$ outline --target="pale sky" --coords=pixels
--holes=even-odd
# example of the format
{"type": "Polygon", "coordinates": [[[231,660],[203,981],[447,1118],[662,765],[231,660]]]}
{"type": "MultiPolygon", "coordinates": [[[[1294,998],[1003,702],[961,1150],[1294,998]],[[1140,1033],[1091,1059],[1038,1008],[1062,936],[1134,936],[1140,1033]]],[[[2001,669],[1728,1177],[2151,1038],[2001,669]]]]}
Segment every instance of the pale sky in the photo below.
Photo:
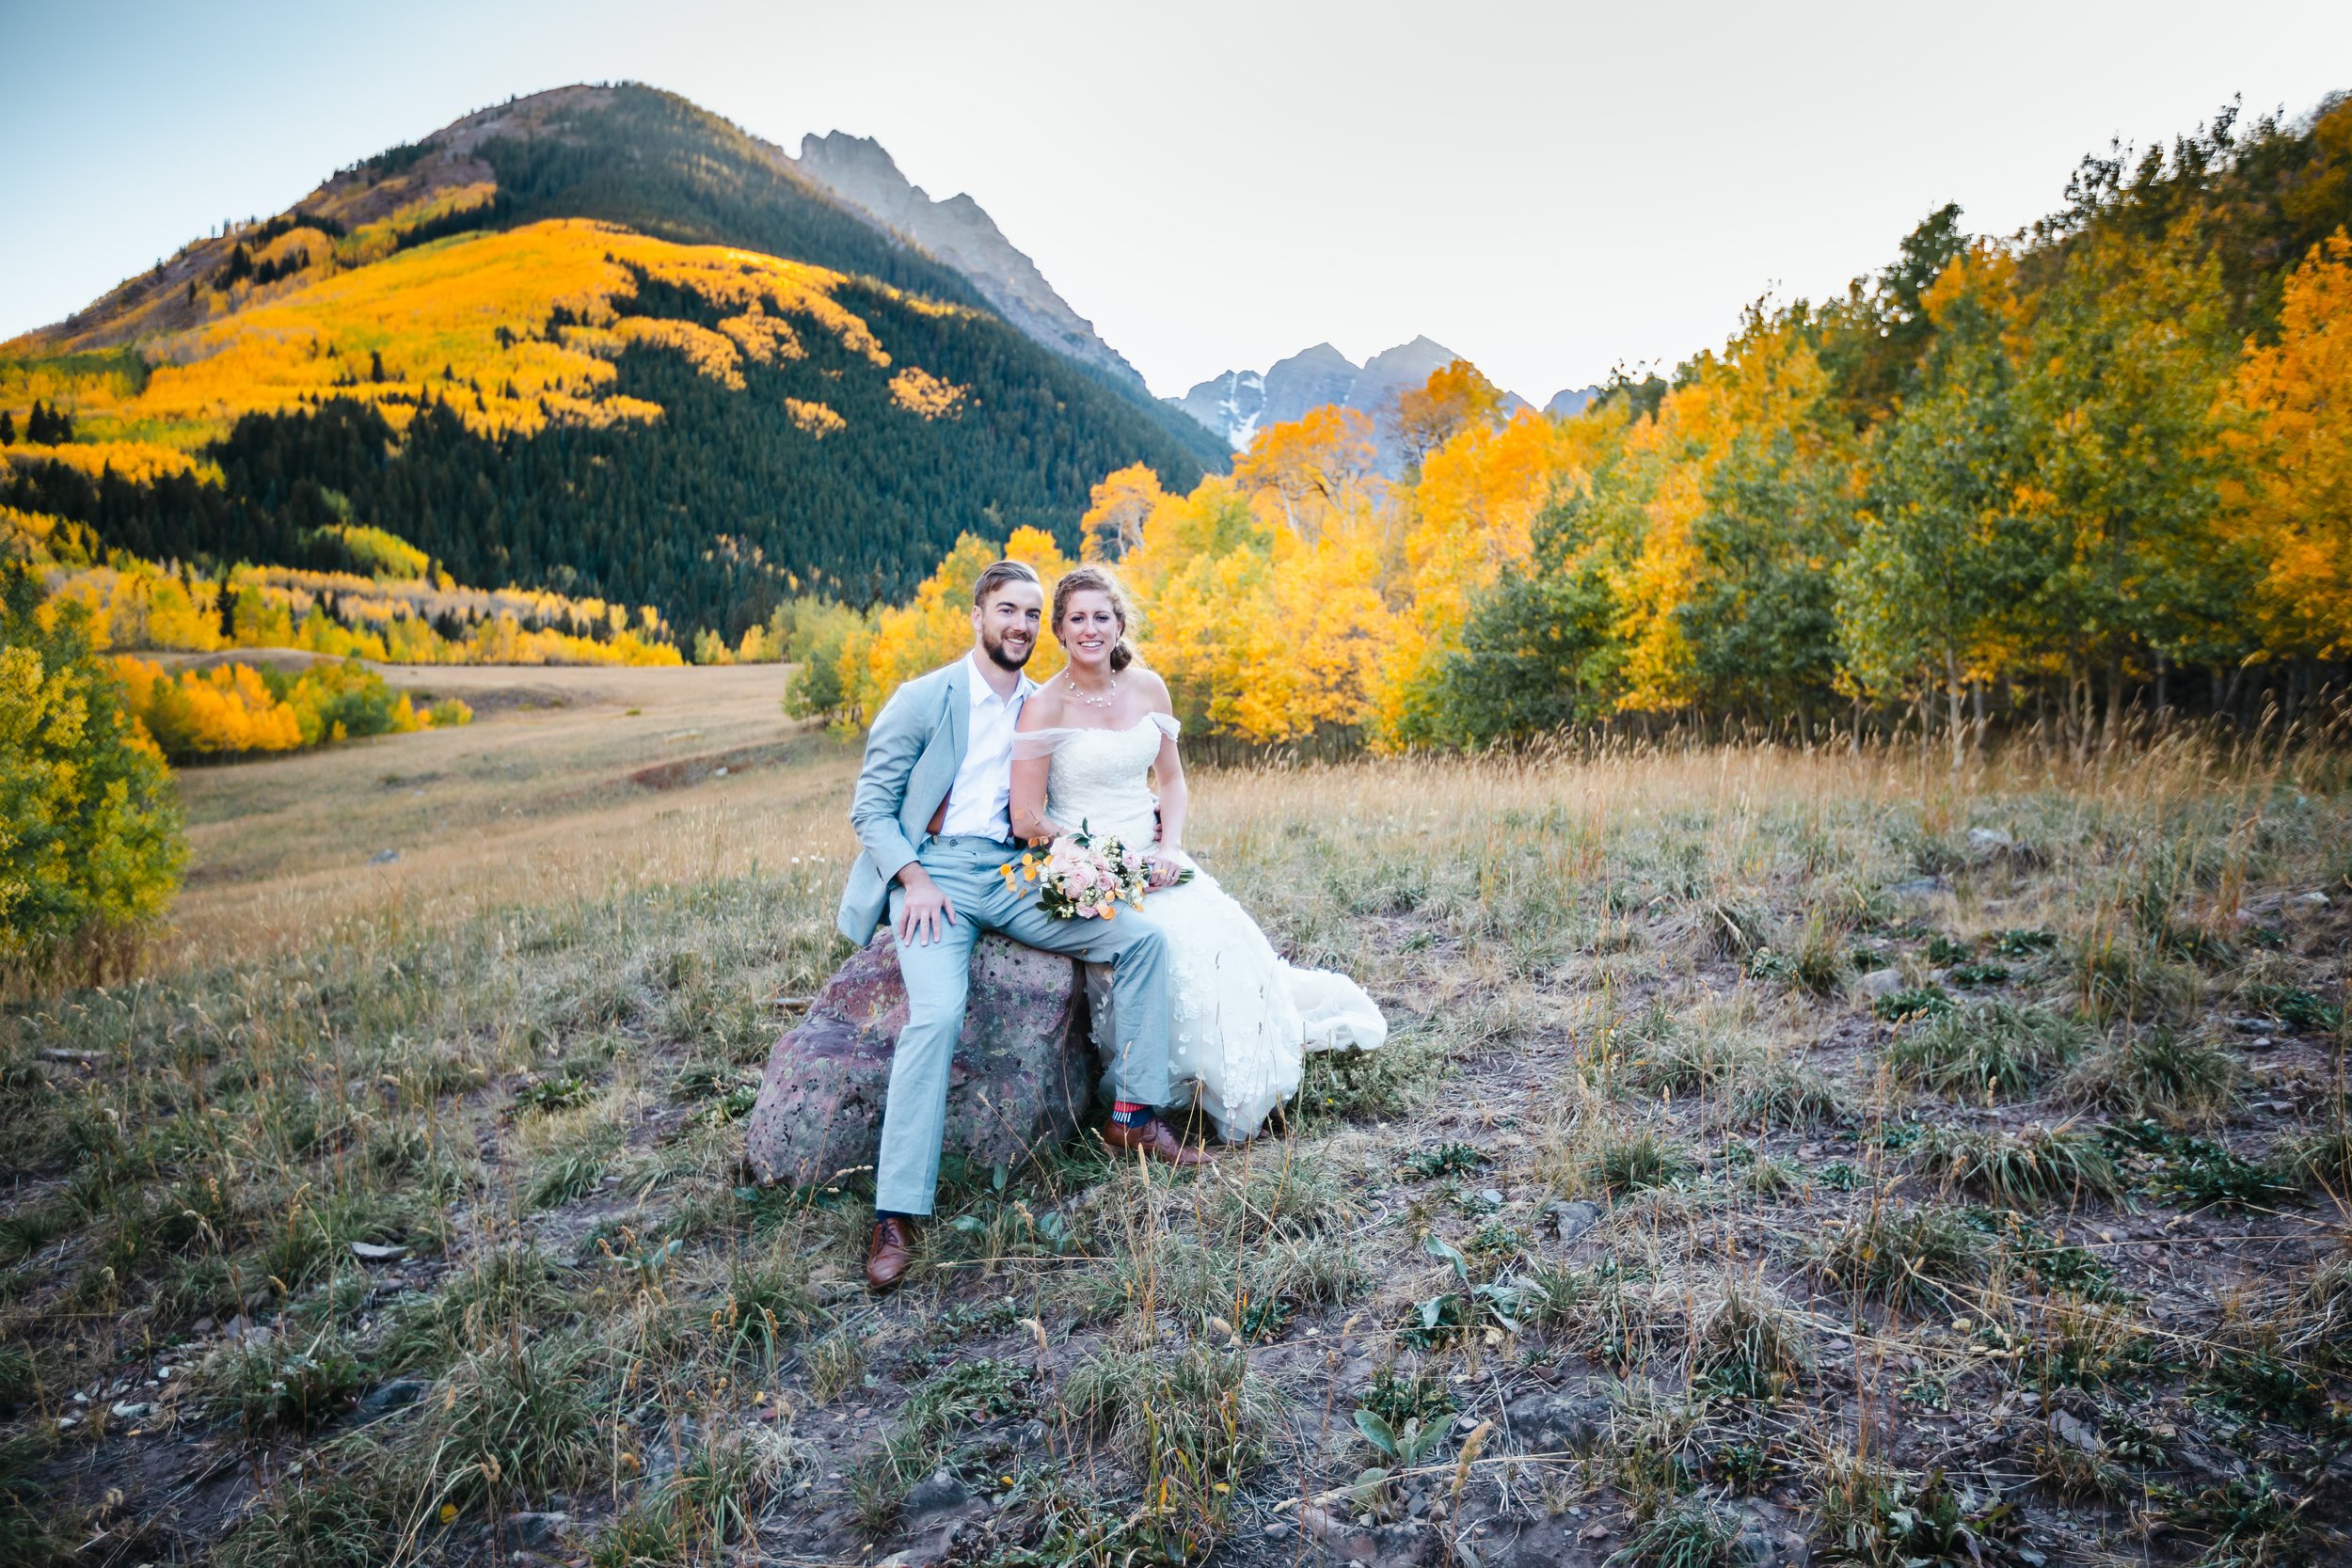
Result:
{"type": "Polygon", "coordinates": [[[2054,208],[2083,152],[2187,132],[2230,98],[2298,116],[2352,81],[2352,5],[2242,0],[2236,5],[1985,0],[1974,5],[1285,4],[735,4],[406,0],[385,5],[0,1],[0,338],[57,319],[221,220],[284,210],[330,170],[508,97],[582,80],[636,79],[676,91],[795,151],[803,132],[842,129],[876,137],[933,198],[967,190],[1160,394],[1327,340],[1356,359],[1424,332],[1535,402],[1628,363],[1673,362],[1722,339],[1758,294],[1822,296],[1891,258],[1897,239],[1932,207],[1957,199],[1975,231],[2005,232],[2054,208]]]}

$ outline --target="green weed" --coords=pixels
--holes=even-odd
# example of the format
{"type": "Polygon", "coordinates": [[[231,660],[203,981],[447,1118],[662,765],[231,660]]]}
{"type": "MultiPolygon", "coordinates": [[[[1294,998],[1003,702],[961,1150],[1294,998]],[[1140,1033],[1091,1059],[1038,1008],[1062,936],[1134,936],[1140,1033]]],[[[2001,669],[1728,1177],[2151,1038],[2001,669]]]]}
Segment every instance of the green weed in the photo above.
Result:
{"type": "Polygon", "coordinates": [[[1593,1183],[1612,1195],[1668,1186],[1689,1180],[1698,1169],[1696,1158],[1687,1147],[1646,1131],[1602,1142],[1589,1159],[1587,1173],[1593,1183]]]}
{"type": "Polygon", "coordinates": [[[1957,1299],[1953,1288],[1972,1284],[1984,1275],[1987,1249],[1983,1238],[1953,1211],[1878,1204],[1831,1227],[1812,1249],[1817,1268],[1834,1285],[1907,1310],[1947,1310],[1957,1299]]]}
{"type": "Polygon", "coordinates": [[[2095,1106],[2124,1117],[2154,1117],[2169,1122],[2202,1122],[2220,1117],[2235,1103],[2244,1073],[2232,1053],[2195,1037],[2154,1027],[2102,1047],[2072,1069],[2058,1086],[2059,1096],[2073,1103],[2095,1106]]]}
{"type": "Polygon", "coordinates": [[[2000,1129],[1966,1129],[1938,1124],[1928,1127],[1908,1151],[1911,1166],[1947,1184],[2006,1208],[2026,1209],[2090,1197],[2112,1201],[2122,1196],[2122,1180],[2097,1136],[2067,1128],[2029,1127],[2015,1132],[2000,1129]]]}
{"type": "Polygon", "coordinates": [[[1995,1003],[1973,1006],[1933,1018],[1898,1037],[1886,1049],[1886,1058],[1899,1077],[1951,1098],[2013,1098],[2032,1092],[2051,1074],[2077,1058],[2087,1038],[2078,1023],[2045,1009],[1995,1003]]]}

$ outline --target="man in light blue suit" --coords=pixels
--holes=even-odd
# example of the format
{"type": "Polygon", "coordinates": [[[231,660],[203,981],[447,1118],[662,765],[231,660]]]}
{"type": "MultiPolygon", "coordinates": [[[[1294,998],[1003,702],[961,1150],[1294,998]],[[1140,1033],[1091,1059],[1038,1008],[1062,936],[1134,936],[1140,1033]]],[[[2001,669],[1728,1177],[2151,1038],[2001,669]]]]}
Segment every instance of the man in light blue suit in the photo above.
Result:
{"type": "Polygon", "coordinates": [[[1108,1052],[1115,1109],[1102,1135],[1111,1146],[1182,1165],[1203,1161],[1151,1112],[1168,1099],[1169,1005],[1163,935],[1142,911],[1127,911],[1112,922],[1049,917],[999,873],[1018,853],[1009,817],[1012,738],[1023,703],[1036,687],[1022,674],[1041,629],[1043,590],[1031,567],[1004,560],[987,568],[974,587],[974,647],[964,658],[899,686],[872,723],[850,815],[863,847],[853,863],[839,911],[838,927],[852,942],[866,942],[887,912],[909,1004],[909,1018],[895,1049],[876,1170],[877,1212],[865,1267],[869,1287],[883,1291],[898,1284],[912,1259],[914,1222],[933,1210],[951,1057],[964,1021],[971,951],[980,931],[997,931],[1027,945],[1112,966],[1113,1014],[1122,1036],[1108,1052]]]}

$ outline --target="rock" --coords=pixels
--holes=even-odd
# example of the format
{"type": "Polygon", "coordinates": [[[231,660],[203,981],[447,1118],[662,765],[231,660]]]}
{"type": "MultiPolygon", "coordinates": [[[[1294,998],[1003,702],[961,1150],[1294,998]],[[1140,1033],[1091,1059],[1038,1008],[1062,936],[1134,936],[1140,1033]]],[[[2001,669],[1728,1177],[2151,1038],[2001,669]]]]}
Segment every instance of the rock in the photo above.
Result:
{"type": "Polygon", "coordinates": [[[1889,885],[1883,891],[1892,898],[1923,901],[1930,900],[1947,890],[1947,884],[1939,877],[1923,877],[1889,885]]]}
{"type": "Polygon", "coordinates": [[[988,1513],[988,1503],[961,1482],[950,1469],[942,1467],[911,1489],[902,1501],[899,1524],[911,1541],[895,1557],[909,1568],[962,1560],[969,1555],[958,1546],[977,1528],[976,1520],[988,1513]]]}
{"type": "Polygon", "coordinates": [[[388,848],[379,851],[371,857],[368,864],[386,864],[395,863],[399,858],[399,851],[388,848]]]}
{"type": "Polygon", "coordinates": [[[1590,1568],[1607,1556],[1576,1541],[1581,1514],[1564,1513],[1552,1516],[1537,1509],[1532,1518],[1518,1519],[1500,1516],[1491,1521],[1492,1534],[1474,1543],[1480,1568],[1561,1568],[1565,1564],[1579,1564],[1590,1568]]]}
{"type": "Polygon", "coordinates": [[[1302,1523],[1308,1532],[1321,1540],[1328,1560],[1371,1565],[1375,1568],[1413,1568],[1434,1561],[1440,1554],[1441,1542],[1437,1532],[1426,1526],[1412,1522],[1380,1526],[1362,1518],[1352,1522],[1311,1506],[1302,1509],[1302,1523]]]}
{"type": "MultiPolygon", "coordinates": [[[[966,1020],[950,1071],[943,1150],[981,1165],[1018,1164],[1036,1148],[1066,1140],[1076,1132],[1099,1074],[1075,962],[989,934],[974,947],[966,1020]]],[[[874,1162],[895,1041],[907,1018],[907,1003],[887,932],[855,955],[828,981],[799,1024],[782,1036],[771,1054],[745,1132],[748,1162],[762,1183],[813,1184],[874,1162]]]]}
{"type": "Polygon", "coordinates": [[[1589,1384],[1579,1389],[1566,1389],[1531,1394],[1512,1402],[1504,1410],[1506,1429],[1521,1450],[1534,1455],[1586,1451],[1606,1433],[1610,1425],[1613,1406],[1605,1385],[1589,1384]]]}
{"type": "Polygon", "coordinates": [[[1903,980],[1899,971],[1891,967],[1869,972],[1861,976],[1858,983],[1865,993],[1873,999],[1881,998],[1894,993],[1903,989],[1903,980]]]}
{"type": "Polygon", "coordinates": [[[1562,1243],[1572,1243],[1597,1224],[1602,1215],[1601,1208],[1592,1201],[1580,1199],[1573,1202],[1554,1203],[1546,1211],[1553,1217],[1562,1243]]]}
{"type": "Polygon", "coordinates": [[[554,1544],[569,1528],[569,1515],[562,1512],[516,1513],[507,1516],[506,1523],[512,1540],[518,1545],[528,1549],[545,1548],[554,1544]]]}
{"type": "Polygon", "coordinates": [[[372,1390],[361,1399],[357,1410],[358,1419],[363,1423],[377,1419],[416,1402],[430,1386],[424,1380],[399,1377],[372,1390]]]}
{"type": "Polygon", "coordinates": [[[353,1242],[348,1244],[351,1255],[361,1261],[389,1261],[404,1257],[410,1249],[405,1245],[391,1245],[359,1242],[353,1242]]]}
{"type": "Polygon", "coordinates": [[[1751,1512],[1743,1515],[1730,1552],[1731,1561],[1742,1568],[1772,1568],[1779,1560],[1780,1552],[1765,1522],[1751,1512]]]}
{"type": "Polygon", "coordinates": [[[2103,1450],[2103,1444],[2096,1431],[2065,1410],[2058,1409],[2052,1412],[2051,1426],[2060,1439],[2086,1453],[2096,1455],[2103,1450]]]}
{"type": "Polygon", "coordinates": [[[1478,1195],[1480,1201],[1490,1209],[1499,1209],[1503,1207],[1505,1201],[1503,1194],[1497,1188],[1489,1187],[1481,1190],[1478,1195]]]}
{"type": "Polygon", "coordinates": [[[2314,910],[2323,910],[2330,907],[2330,900],[2324,891],[2314,890],[2290,900],[2291,906],[2314,910]]]}
{"type": "Polygon", "coordinates": [[[974,1500],[974,1494],[949,1470],[943,1467],[909,1490],[902,1502],[901,1515],[911,1528],[930,1516],[961,1509],[974,1500]]]}
{"type": "Polygon", "coordinates": [[[151,1408],[151,1404],[144,1402],[119,1402],[112,1405],[110,1413],[114,1418],[121,1419],[135,1419],[145,1417],[151,1408]]]}
{"type": "Polygon", "coordinates": [[[1979,856],[1989,857],[2008,852],[2015,847],[2015,840],[2008,832],[1999,829],[1979,827],[1968,830],[1966,837],[1970,849],[1979,856]]]}
{"type": "Polygon", "coordinates": [[[243,1312],[229,1320],[222,1327],[223,1336],[232,1342],[258,1344],[267,1341],[273,1336],[270,1326],[252,1323],[243,1312]]]}

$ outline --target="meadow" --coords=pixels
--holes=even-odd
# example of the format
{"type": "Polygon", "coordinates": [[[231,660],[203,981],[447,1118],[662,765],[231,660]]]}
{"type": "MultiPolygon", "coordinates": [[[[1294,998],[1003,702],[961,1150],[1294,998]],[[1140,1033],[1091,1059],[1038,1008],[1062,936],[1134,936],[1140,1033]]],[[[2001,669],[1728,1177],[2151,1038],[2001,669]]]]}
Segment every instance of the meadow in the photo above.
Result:
{"type": "Polygon", "coordinates": [[[14,1153],[0,1235],[0,1560],[317,1565],[431,1562],[1521,1563],[2300,1562],[2341,1554],[2352,1318],[2344,958],[2352,925],[2352,769],[2332,745],[2187,733],[2074,752],[2012,741],[1954,770],[1942,747],[1653,744],[1202,768],[1191,839],[1289,956],[1362,976],[1395,1029],[1376,1054],[1316,1059],[1288,1119],[1196,1176],[1117,1164],[1083,1143],[1012,1170],[953,1172],[911,1283],[879,1302],[858,1285],[866,1195],[748,1186],[739,1131],[767,1050],[845,953],[832,930],[855,750],[779,712],[775,666],[707,669],[409,669],[395,684],[469,704],[475,722],[179,776],[193,853],[185,890],[135,982],[16,1002],[0,1023],[0,1127],[14,1153]]]}

